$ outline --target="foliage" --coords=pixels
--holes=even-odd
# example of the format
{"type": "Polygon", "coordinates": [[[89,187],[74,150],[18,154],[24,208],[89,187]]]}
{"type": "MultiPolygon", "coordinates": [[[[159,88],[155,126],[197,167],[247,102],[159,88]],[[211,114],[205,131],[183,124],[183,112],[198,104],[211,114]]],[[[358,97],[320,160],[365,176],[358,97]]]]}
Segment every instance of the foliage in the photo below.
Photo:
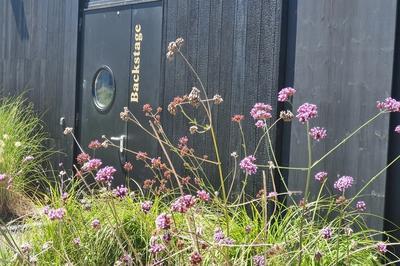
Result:
{"type": "Polygon", "coordinates": [[[47,139],[41,120],[35,113],[33,109],[33,105],[24,100],[23,95],[19,96],[0,99],[0,176],[0,213],[5,214],[9,212],[14,215],[23,215],[32,206],[28,201],[26,194],[32,192],[38,184],[33,183],[40,176],[44,175],[42,165],[53,152],[44,148],[44,144],[47,139]]]}
{"type": "MultiPolygon", "coordinates": [[[[41,211],[25,221],[29,228],[18,235],[10,234],[8,227],[1,228],[5,248],[0,249],[0,258],[5,264],[84,265],[241,265],[378,265],[389,261],[390,246],[398,243],[387,243],[388,234],[368,228],[365,222],[367,205],[359,199],[366,187],[377,179],[387,168],[398,160],[400,155],[369,179],[368,183],[355,195],[348,195],[347,190],[354,182],[353,177],[343,176],[336,181],[333,188],[335,193],[331,194],[327,184],[328,172],[313,173],[313,169],[363,128],[385,114],[400,111],[400,102],[390,98],[378,103],[378,113],[339,142],[323,156],[316,160],[312,159],[311,141],[323,141],[327,134],[326,129],[311,126],[318,113],[317,105],[306,103],[298,107],[296,118],[303,124],[307,138],[308,163],[306,167],[281,166],[277,160],[270,136],[276,125],[294,120],[294,114],[289,110],[281,112],[277,120],[272,122],[272,107],[264,103],[256,103],[250,112],[261,135],[256,150],[251,151],[246,147],[242,127],[243,115],[239,114],[232,117],[242,135],[242,150],[231,154],[234,167],[228,174],[224,173],[214,126],[211,106],[222,104],[223,100],[218,94],[208,99],[203,83],[181,50],[183,38],[169,44],[167,57],[180,56],[196,77],[201,89],[194,87],[188,95],[178,96],[168,106],[169,113],[174,116],[180,114],[187,119],[189,130],[193,137],[203,134],[209,137],[215,152],[207,156],[199,156],[191,146],[187,136],[182,136],[176,143],[167,136],[161,122],[162,109],[145,104],[142,109],[151,126],[144,126],[137,117],[126,108],[121,114],[121,120],[135,124],[157,141],[163,157],[152,157],[145,152],[125,149],[143,163],[153,176],[142,184],[132,174],[132,164],[128,161],[125,166],[127,185],[111,186],[116,170],[111,166],[106,166],[94,155],[97,149],[120,148],[105,136],[103,142],[96,140],[89,144],[90,154],[82,150],[78,156],[74,171],[59,170],[59,181],[55,184],[48,183],[49,191],[47,201],[39,203],[41,211]],[[304,172],[306,179],[304,193],[291,191],[286,187],[283,169],[304,172]],[[259,178],[263,184],[257,196],[245,195],[248,178],[259,178]],[[234,194],[227,179],[234,180],[240,177],[244,180],[242,190],[234,194]],[[285,189],[281,191],[267,187],[267,180],[280,180],[285,189]],[[219,186],[212,186],[208,175],[209,169],[215,169],[219,179],[219,186]],[[310,182],[317,182],[321,185],[319,195],[310,195],[310,182]],[[268,151],[264,158],[256,151],[263,144],[268,151]],[[205,118],[200,120],[191,117],[193,108],[196,115],[203,114],[205,118]],[[136,185],[136,190],[128,190],[129,184],[136,185]],[[294,197],[296,193],[302,196],[300,202],[294,197]],[[383,238],[385,243],[376,239],[383,238]]],[[[278,101],[289,102],[296,91],[292,88],[285,88],[278,95],[278,101]]],[[[75,139],[72,127],[64,131],[75,139]]],[[[399,260],[394,254],[392,264],[399,260]]]]}

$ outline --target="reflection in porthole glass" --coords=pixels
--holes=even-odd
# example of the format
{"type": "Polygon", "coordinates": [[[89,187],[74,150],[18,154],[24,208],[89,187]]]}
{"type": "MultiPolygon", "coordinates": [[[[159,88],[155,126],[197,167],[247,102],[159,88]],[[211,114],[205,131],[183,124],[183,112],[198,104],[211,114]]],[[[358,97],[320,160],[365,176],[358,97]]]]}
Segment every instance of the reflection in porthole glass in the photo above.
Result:
{"type": "Polygon", "coordinates": [[[94,81],[93,94],[95,105],[100,109],[104,111],[110,108],[114,99],[115,89],[114,77],[111,71],[108,67],[103,67],[97,71],[94,81]]]}

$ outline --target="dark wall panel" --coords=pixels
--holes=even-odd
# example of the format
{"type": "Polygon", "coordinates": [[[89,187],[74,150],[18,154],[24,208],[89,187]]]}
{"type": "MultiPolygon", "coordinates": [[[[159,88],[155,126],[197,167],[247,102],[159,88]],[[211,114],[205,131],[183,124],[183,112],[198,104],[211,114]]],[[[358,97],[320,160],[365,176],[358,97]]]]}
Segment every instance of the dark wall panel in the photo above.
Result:
{"type": "MultiPolygon", "coordinates": [[[[293,101],[295,108],[306,101],[317,104],[319,108],[319,116],[311,122],[313,126],[322,126],[327,128],[329,138],[319,143],[313,141],[314,161],[334,146],[341,139],[378,111],[375,102],[391,95],[396,7],[396,1],[355,0],[347,1],[315,0],[311,1],[298,1],[297,18],[297,34],[295,58],[294,87],[299,91],[293,101]]],[[[355,179],[355,185],[347,192],[353,195],[373,176],[384,167],[387,161],[389,115],[379,119],[366,128],[314,169],[313,173],[325,169],[329,174],[329,184],[331,188],[338,175],[352,175],[355,179]]],[[[290,162],[293,166],[303,166],[307,165],[305,127],[296,121],[292,123],[290,162]]],[[[383,216],[385,191],[385,173],[363,193],[361,199],[367,202],[369,211],[377,215],[383,216]]],[[[290,172],[289,184],[291,189],[303,189],[305,182],[305,172],[290,172]]],[[[383,220],[369,219],[370,224],[381,230],[383,220]]],[[[314,182],[312,192],[316,192],[320,185],[314,182]]]]}
{"type": "MultiPolygon", "coordinates": [[[[183,37],[187,41],[182,49],[197,70],[207,89],[209,96],[220,94],[225,101],[214,110],[215,114],[214,121],[220,143],[220,151],[225,168],[225,174],[228,174],[228,166],[233,162],[229,154],[234,151],[240,152],[240,137],[237,125],[230,121],[232,114],[243,114],[247,117],[244,123],[247,143],[247,151],[250,155],[255,149],[255,136],[259,135],[249,114],[250,109],[255,102],[264,102],[271,103],[276,111],[276,96],[278,88],[280,43],[280,32],[282,5],[282,1],[240,0],[169,0],[164,2],[164,18],[165,44],[179,37],[183,37]]],[[[164,96],[163,107],[167,106],[174,96],[188,94],[193,86],[200,86],[181,59],[177,58],[170,62],[163,59],[165,74],[163,78],[164,96]]],[[[170,135],[176,141],[181,136],[186,135],[194,139],[193,144],[199,154],[211,154],[211,141],[209,136],[191,136],[186,125],[182,119],[182,115],[177,115],[172,121],[169,114],[165,113],[163,119],[170,135]]],[[[249,179],[254,185],[250,186],[248,193],[253,193],[262,187],[255,181],[257,177],[249,179]]],[[[265,152],[260,152],[259,163],[266,164],[265,152]]],[[[215,180],[219,179],[215,171],[210,170],[210,176],[215,180]]],[[[241,188],[241,182],[236,182],[237,189],[241,188]]],[[[199,111],[193,112],[200,117],[199,111]]]]}
{"type": "Polygon", "coordinates": [[[56,149],[60,149],[67,154],[58,156],[54,161],[64,161],[68,166],[72,161],[72,139],[63,137],[59,121],[60,117],[64,116],[69,126],[74,125],[75,107],[76,65],[79,5],[78,0],[35,0],[13,0],[11,1],[0,1],[0,87],[3,95],[16,95],[27,90],[27,97],[35,104],[37,112],[42,115],[48,131],[53,139],[49,144],[56,149]]]}

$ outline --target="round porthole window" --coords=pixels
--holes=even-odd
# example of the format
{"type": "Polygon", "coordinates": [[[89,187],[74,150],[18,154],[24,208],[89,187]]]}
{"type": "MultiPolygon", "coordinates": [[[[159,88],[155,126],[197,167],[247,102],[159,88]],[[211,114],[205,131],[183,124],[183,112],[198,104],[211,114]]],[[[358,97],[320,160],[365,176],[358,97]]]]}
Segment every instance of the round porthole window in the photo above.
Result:
{"type": "Polygon", "coordinates": [[[93,99],[96,107],[101,111],[105,111],[109,110],[113,103],[115,95],[115,83],[113,74],[110,68],[106,66],[103,66],[96,72],[93,83],[93,99]]]}

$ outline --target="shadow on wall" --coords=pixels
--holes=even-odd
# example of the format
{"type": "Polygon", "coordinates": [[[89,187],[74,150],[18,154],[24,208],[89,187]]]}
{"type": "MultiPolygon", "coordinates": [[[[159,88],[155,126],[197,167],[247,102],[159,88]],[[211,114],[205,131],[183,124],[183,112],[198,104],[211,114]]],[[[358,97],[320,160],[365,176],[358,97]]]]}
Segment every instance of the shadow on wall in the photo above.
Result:
{"type": "Polygon", "coordinates": [[[23,40],[27,40],[29,39],[29,35],[27,25],[25,13],[24,3],[23,0],[10,0],[17,28],[18,33],[22,41],[23,40]]]}

